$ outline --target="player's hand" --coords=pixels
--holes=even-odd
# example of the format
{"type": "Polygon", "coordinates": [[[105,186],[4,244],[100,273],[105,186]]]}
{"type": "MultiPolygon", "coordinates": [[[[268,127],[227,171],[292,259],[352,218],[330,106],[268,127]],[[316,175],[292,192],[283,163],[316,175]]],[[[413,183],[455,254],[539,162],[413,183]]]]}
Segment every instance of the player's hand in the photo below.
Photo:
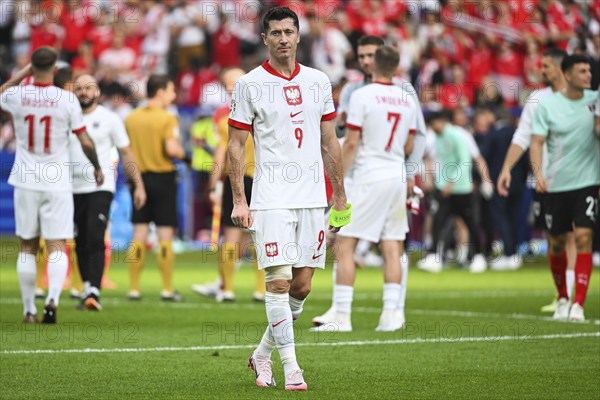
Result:
{"type": "Polygon", "coordinates": [[[491,199],[491,196],[492,198],[494,192],[494,188],[492,183],[487,181],[483,181],[480,187],[480,192],[484,199],[487,200],[491,199]]]}
{"type": "Polygon", "coordinates": [[[139,210],[140,209],[146,204],[147,196],[147,195],[143,186],[144,185],[137,185],[133,193],[133,203],[135,208],[139,210]]]}
{"type": "Polygon", "coordinates": [[[209,198],[212,204],[215,205],[221,205],[222,203],[222,196],[218,194],[216,189],[212,189],[209,193],[209,198]]]}
{"type": "Polygon", "coordinates": [[[244,203],[245,204],[234,204],[233,210],[231,216],[233,223],[237,226],[243,228],[248,228],[252,225],[253,221],[251,213],[248,205],[244,203]]]}
{"type": "Polygon", "coordinates": [[[94,171],[94,176],[97,186],[98,187],[102,186],[102,185],[104,182],[104,176],[101,169],[98,169],[94,171]]]}
{"type": "Polygon", "coordinates": [[[345,205],[341,206],[339,204],[335,204],[330,210],[329,227],[329,231],[336,233],[344,226],[350,223],[351,219],[352,208],[351,204],[344,204],[345,205]]]}
{"type": "Polygon", "coordinates": [[[509,193],[508,191],[510,187],[511,183],[511,174],[509,170],[505,170],[503,169],[498,179],[497,186],[498,193],[503,197],[507,197],[509,193]]]}
{"type": "Polygon", "coordinates": [[[441,192],[442,197],[447,198],[451,196],[452,194],[452,188],[453,188],[452,184],[447,184],[443,189],[441,192]]]}
{"type": "Polygon", "coordinates": [[[541,175],[536,176],[537,181],[535,189],[537,193],[546,193],[548,189],[547,184],[547,183],[544,177],[540,174],[541,175]]]}

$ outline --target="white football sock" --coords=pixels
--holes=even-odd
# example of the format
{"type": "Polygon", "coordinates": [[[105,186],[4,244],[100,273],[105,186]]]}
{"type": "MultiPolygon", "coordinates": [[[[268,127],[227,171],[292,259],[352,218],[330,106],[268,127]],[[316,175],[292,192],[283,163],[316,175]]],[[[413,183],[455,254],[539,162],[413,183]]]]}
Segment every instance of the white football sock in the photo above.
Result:
{"type": "Polygon", "coordinates": [[[334,287],[334,297],[333,295],[334,302],[334,306],[337,312],[349,314],[351,313],[351,309],[353,298],[353,287],[345,285],[337,285],[337,283],[334,287]]]}
{"type": "Polygon", "coordinates": [[[396,309],[399,301],[401,289],[401,285],[396,283],[384,283],[383,292],[383,310],[392,310],[396,309]]]}
{"type": "Polygon", "coordinates": [[[46,299],[46,303],[47,305],[52,299],[58,308],[60,295],[61,294],[64,281],[67,275],[68,267],[68,258],[65,252],[61,251],[54,251],[48,255],[48,295],[46,299]]]}
{"type": "Polygon", "coordinates": [[[273,350],[277,346],[272,335],[272,330],[271,325],[269,322],[267,328],[263,335],[262,339],[254,353],[256,356],[270,358],[273,350]]]}
{"type": "Polygon", "coordinates": [[[566,277],[567,293],[570,300],[572,298],[572,294],[575,281],[575,271],[573,270],[569,270],[567,269],[566,273],[566,277]]]}
{"type": "Polygon", "coordinates": [[[409,267],[409,260],[407,255],[403,254],[401,258],[402,277],[401,288],[399,299],[398,303],[397,308],[404,311],[407,288],[407,283],[409,267]]]}
{"type": "Polygon", "coordinates": [[[306,300],[299,300],[290,296],[289,299],[289,303],[292,314],[292,317],[294,322],[298,319],[301,314],[303,310],[303,305],[305,301],[306,300]]]}
{"type": "Polygon", "coordinates": [[[36,267],[36,255],[27,253],[20,252],[17,259],[16,268],[20,286],[22,299],[24,310],[24,316],[28,312],[35,315],[37,314],[37,310],[35,304],[36,267]]]}
{"type": "Polygon", "coordinates": [[[267,292],[265,295],[265,302],[267,314],[267,318],[271,328],[273,338],[280,355],[284,370],[285,376],[296,370],[300,369],[296,360],[292,313],[290,307],[290,299],[288,293],[282,294],[267,292]]]}

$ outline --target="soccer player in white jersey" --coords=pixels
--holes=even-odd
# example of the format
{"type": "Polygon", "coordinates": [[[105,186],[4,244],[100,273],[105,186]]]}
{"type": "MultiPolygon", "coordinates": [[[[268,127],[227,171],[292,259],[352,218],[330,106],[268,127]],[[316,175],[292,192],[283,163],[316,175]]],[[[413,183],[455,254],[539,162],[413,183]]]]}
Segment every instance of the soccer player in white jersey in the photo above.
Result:
{"type": "MultiPolygon", "coordinates": [[[[358,41],[357,52],[359,65],[365,78],[361,81],[345,85],[340,94],[337,123],[338,137],[343,137],[346,131],[345,124],[352,94],[372,81],[374,57],[376,49],[385,44],[382,38],[375,36],[363,36],[358,41]]],[[[412,98],[418,109],[417,128],[412,151],[408,154],[407,163],[410,166],[407,171],[407,178],[414,182],[414,176],[417,170],[416,166],[420,165],[426,145],[426,127],[421,110],[419,101],[415,88],[408,82],[394,78],[393,83],[403,89],[408,97],[412,98]]],[[[336,300],[345,303],[352,302],[353,294],[353,287],[339,282],[354,281],[355,270],[337,270],[338,263],[337,259],[334,263],[333,279],[334,283],[332,306],[323,314],[313,318],[312,323],[317,326],[330,322],[336,322],[336,300]]],[[[404,307],[405,303],[408,273],[408,258],[406,254],[402,259],[402,275],[401,294],[397,305],[398,317],[404,321],[404,307]]],[[[370,242],[360,239],[357,246],[357,253],[363,253],[368,249],[370,242]]],[[[347,191],[350,192],[352,184],[352,173],[351,171],[344,177],[344,183],[347,191]]]]}
{"type": "Polygon", "coordinates": [[[75,93],[83,111],[83,120],[87,128],[88,133],[94,142],[105,180],[101,186],[97,186],[90,174],[90,164],[77,137],[71,136],[69,146],[70,160],[73,166],[73,179],[75,238],[78,263],[84,286],[81,307],[97,311],[102,309],[99,299],[105,261],[105,233],[108,223],[110,207],[116,187],[116,172],[112,158],[112,148],[117,148],[129,182],[134,186],[133,195],[134,206],[139,209],[145,204],[146,193],[124,124],[117,114],[98,104],[100,93],[97,81],[91,75],[81,75],[75,82],[75,93]]]}
{"type": "Polygon", "coordinates": [[[541,193],[546,193],[544,200],[544,218],[550,239],[549,261],[558,295],[558,301],[553,318],[559,320],[584,321],[584,305],[592,269],[592,246],[593,230],[598,217],[598,191],[600,187],[600,144],[595,135],[595,117],[593,111],[598,95],[596,91],[589,90],[591,82],[591,69],[589,59],[581,54],[564,57],[561,66],[566,82],[565,88],[542,99],[534,116],[530,154],[532,167],[537,181],[536,190],[541,193]],[[571,307],[566,282],[567,257],[565,251],[567,233],[573,230],[574,226],[577,254],[575,268],[575,291],[571,307]],[[543,160],[543,146],[547,141],[548,161],[543,173],[540,167],[543,160]]]}
{"type": "MultiPolygon", "coordinates": [[[[541,72],[546,88],[533,92],[528,98],[525,104],[518,127],[513,136],[512,142],[506,155],[502,169],[497,182],[497,189],[499,194],[505,197],[509,196],[509,190],[512,181],[511,170],[530,146],[532,130],[531,130],[536,110],[541,100],[565,88],[566,84],[561,68],[561,63],[567,53],[561,49],[551,48],[543,52],[541,72]]],[[[568,232],[567,237],[566,251],[568,263],[566,278],[568,295],[571,295],[575,277],[574,269],[577,251],[575,241],[575,236],[573,232],[568,232]]],[[[544,220],[543,201],[545,194],[535,191],[533,195],[533,212],[535,220],[535,226],[544,230],[550,247],[551,238],[546,229],[546,225],[544,220]]],[[[543,312],[554,312],[556,307],[556,299],[550,304],[541,308],[543,312]]]]}
{"type": "Polygon", "coordinates": [[[336,115],[331,95],[331,85],[325,73],[296,63],[296,49],[300,40],[298,16],[287,7],[276,7],[269,10],[264,17],[262,38],[269,52],[269,60],[240,78],[236,83],[232,98],[229,124],[228,163],[234,201],[232,220],[237,226],[250,229],[256,248],[259,268],[265,269],[266,293],[265,298],[268,326],[260,344],[249,359],[249,366],[255,371],[257,386],[274,386],[270,357],[273,350],[277,346],[284,369],[286,390],[307,390],[307,385],[296,359],[293,326],[293,321],[299,317],[305,300],[311,289],[311,281],[315,268],[325,268],[325,226],[323,218],[327,204],[323,169],[327,171],[334,193],[329,230],[336,231],[350,221],[351,208],[347,204],[343,184],[340,146],[335,134],[334,120],[336,115]],[[248,132],[252,132],[255,148],[256,167],[250,207],[246,203],[243,181],[243,154],[248,132]]]}
{"type": "MultiPolygon", "coordinates": [[[[353,221],[340,232],[336,240],[338,255],[338,271],[353,272],[342,275],[344,280],[337,279],[335,283],[353,288],[355,276],[354,252],[359,238],[380,244],[384,260],[383,310],[376,331],[393,331],[403,327],[404,321],[397,313],[401,290],[402,272],[400,261],[403,251],[403,244],[408,228],[408,216],[406,206],[407,188],[405,166],[405,147],[412,147],[411,141],[416,132],[419,110],[413,99],[402,89],[391,82],[399,62],[399,52],[391,46],[380,46],[375,53],[373,82],[357,90],[352,94],[346,124],[347,130],[342,152],[344,173],[348,172],[351,164],[355,162],[352,188],[349,193],[349,200],[356,206],[353,221]]],[[[314,329],[326,331],[332,330],[349,331],[353,328],[350,319],[351,297],[342,301],[336,299],[336,315],[333,322],[328,322],[314,329]]]]}
{"type": "Polygon", "coordinates": [[[85,154],[92,164],[94,181],[100,186],[103,182],[103,175],[92,140],[87,133],[79,103],[73,94],[52,85],[54,69],[57,58],[56,51],[43,46],[32,53],[31,65],[20,71],[0,89],[0,106],[12,115],[17,139],[16,159],[8,182],[14,187],[16,234],[21,240],[21,248],[17,263],[17,270],[24,307],[24,322],[37,323],[37,310],[34,302],[36,271],[36,257],[40,235],[45,237],[49,255],[48,262],[48,293],[45,303],[43,323],[56,323],[56,314],[61,291],[68,267],[68,258],[65,252],[66,239],[73,238],[73,203],[68,145],[71,132],[77,136],[85,154]],[[25,86],[16,86],[32,72],[35,83],[25,86]]]}

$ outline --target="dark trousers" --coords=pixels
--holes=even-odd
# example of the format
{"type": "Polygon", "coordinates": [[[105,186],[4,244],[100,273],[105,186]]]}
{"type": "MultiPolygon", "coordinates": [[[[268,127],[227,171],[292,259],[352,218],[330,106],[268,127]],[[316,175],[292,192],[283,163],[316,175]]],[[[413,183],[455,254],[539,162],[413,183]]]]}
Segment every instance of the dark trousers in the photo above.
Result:
{"type": "Polygon", "coordinates": [[[474,199],[472,193],[461,195],[451,195],[448,197],[443,197],[439,191],[437,191],[435,197],[438,203],[438,209],[433,218],[433,242],[430,252],[436,252],[438,247],[443,228],[448,219],[452,216],[457,216],[463,219],[467,227],[469,233],[470,255],[481,253],[479,237],[476,225],[476,221],[474,199]]]}
{"type": "Polygon", "coordinates": [[[502,197],[495,192],[491,200],[492,209],[494,210],[492,216],[495,227],[499,234],[503,242],[504,248],[504,255],[511,256],[517,252],[520,222],[520,216],[524,195],[523,191],[516,193],[510,193],[508,197],[502,197]]]}
{"type": "Polygon", "coordinates": [[[82,279],[85,282],[89,282],[91,286],[100,289],[104,269],[105,257],[105,233],[108,224],[110,207],[113,197],[113,193],[106,191],[100,191],[96,192],[83,194],[74,194],[74,218],[76,233],[75,237],[77,258],[82,279]]]}

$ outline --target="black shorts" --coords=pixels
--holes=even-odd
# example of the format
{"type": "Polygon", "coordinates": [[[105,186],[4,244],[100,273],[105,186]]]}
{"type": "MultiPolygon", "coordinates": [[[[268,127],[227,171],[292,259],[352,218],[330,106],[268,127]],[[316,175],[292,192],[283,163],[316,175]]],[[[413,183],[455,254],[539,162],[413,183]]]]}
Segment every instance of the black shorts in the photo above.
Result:
{"type": "Polygon", "coordinates": [[[588,228],[593,229],[596,223],[598,216],[598,186],[589,187],[570,191],[554,193],[549,193],[544,196],[544,217],[546,229],[552,234],[559,234],[569,232],[573,230],[573,226],[581,228],[588,228]]]}
{"type": "MultiPolygon", "coordinates": [[[[235,226],[231,218],[231,216],[233,209],[233,197],[232,190],[229,178],[227,176],[224,182],[222,203],[221,226],[230,227],[235,227],[235,226]]],[[[244,176],[244,189],[247,203],[250,204],[253,180],[253,177],[244,176]]]]}
{"type": "Polygon", "coordinates": [[[153,222],[158,226],[168,226],[177,227],[177,171],[165,173],[143,173],[142,177],[147,195],[146,205],[138,210],[133,207],[132,216],[132,222],[135,224],[146,224],[153,222]]]}
{"type": "Polygon", "coordinates": [[[532,206],[532,210],[534,218],[534,227],[540,229],[547,230],[544,215],[544,200],[546,193],[540,193],[534,190],[533,193],[532,206]]]}

